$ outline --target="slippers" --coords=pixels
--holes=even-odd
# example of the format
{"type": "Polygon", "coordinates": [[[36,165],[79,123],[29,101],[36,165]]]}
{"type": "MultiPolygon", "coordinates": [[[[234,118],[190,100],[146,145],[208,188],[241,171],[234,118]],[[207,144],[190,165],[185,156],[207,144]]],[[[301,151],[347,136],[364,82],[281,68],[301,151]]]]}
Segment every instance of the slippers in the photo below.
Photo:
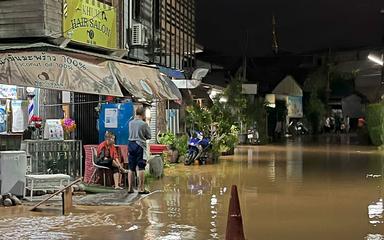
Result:
{"type": "Polygon", "coordinates": [[[121,187],[116,187],[113,189],[118,190],[123,190],[123,188],[121,187]]]}
{"type": "Polygon", "coordinates": [[[140,194],[147,194],[151,193],[147,190],[142,191],[138,192],[140,194]]]}

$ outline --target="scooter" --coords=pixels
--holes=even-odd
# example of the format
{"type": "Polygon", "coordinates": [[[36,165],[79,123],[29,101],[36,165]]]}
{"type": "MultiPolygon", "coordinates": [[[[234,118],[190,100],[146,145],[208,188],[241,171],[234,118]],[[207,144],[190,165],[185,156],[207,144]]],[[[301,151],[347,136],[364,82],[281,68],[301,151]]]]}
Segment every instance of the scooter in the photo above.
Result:
{"type": "Polygon", "coordinates": [[[211,140],[208,138],[204,138],[203,133],[196,130],[195,134],[196,136],[191,135],[188,142],[188,155],[185,160],[184,164],[187,165],[191,165],[195,160],[199,160],[199,163],[204,165],[205,164],[208,157],[209,149],[211,149],[212,145],[211,140]]]}
{"type": "Polygon", "coordinates": [[[291,121],[288,127],[290,133],[294,135],[305,135],[309,133],[309,130],[305,127],[303,123],[299,121],[297,122],[295,122],[291,121]]]}
{"type": "Polygon", "coordinates": [[[249,144],[253,145],[258,144],[260,143],[259,134],[256,128],[252,128],[247,131],[247,136],[248,144],[249,144]]]}
{"type": "Polygon", "coordinates": [[[297,121],[296,128],[297,132],[301,135],[305,135],[309,133],[309,130],[305,127],[303,123],[299,121],[298,123],[297,121]]]}

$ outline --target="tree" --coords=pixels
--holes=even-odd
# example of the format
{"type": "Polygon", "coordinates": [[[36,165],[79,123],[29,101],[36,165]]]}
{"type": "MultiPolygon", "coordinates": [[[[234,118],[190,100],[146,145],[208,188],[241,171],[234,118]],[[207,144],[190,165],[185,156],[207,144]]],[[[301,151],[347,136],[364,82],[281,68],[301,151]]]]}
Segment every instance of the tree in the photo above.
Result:
{"type": "Polygon", "coordinates": [[[316,134],[319,133],[321,120],[324,115],[326,112],[324,103],[318,98],[317,93],[316,91],[311,93],[307,109],[307,117],[311,124],[312,129],[312,133],[316,134]]]}

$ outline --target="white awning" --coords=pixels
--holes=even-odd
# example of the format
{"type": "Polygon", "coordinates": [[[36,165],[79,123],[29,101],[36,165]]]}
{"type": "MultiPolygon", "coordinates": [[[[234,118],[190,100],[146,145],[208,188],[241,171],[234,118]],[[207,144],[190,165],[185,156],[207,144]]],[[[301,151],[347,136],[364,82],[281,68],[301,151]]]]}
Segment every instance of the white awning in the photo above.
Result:
{"type": "Polygon", "coordinates": [[[178,89],[193,89],[197,87],[201,84],[201,80],[196,80],[178,79],[175,80],[175,79],[171,81],[176,85],[178,89]]]}

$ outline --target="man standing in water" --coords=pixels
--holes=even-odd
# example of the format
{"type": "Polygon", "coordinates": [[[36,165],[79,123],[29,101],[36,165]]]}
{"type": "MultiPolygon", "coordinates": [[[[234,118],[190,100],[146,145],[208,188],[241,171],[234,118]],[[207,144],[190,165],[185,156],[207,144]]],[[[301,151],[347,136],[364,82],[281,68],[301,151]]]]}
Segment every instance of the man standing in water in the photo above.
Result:
{"type": "Polygon", "coordinates": [[[147,150],[146,141],[151,138],[151,134],[149,126],[145,121],[145,112],[143,107],[139,106],[136,110],[136,115],[134,120],[130,121],[129,126],[129,132],[128,153],[129,151],[128,162],[129,169],[128,176],[128,189],[129,193],[133,193],[132,178],[132,174],[138,167],[139,187],[138,185],[139,194],[147,194],[150,192],[144,188],[144,172],[147,158],[146,154],[147,150]]]}

